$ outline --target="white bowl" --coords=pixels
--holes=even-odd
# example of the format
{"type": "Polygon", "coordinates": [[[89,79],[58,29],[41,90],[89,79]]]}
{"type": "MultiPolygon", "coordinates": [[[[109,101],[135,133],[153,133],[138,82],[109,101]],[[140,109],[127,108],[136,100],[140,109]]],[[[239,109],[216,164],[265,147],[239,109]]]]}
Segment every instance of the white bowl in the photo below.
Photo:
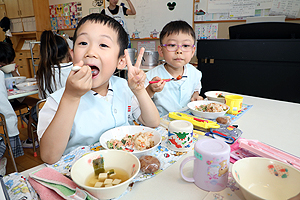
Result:
{"type": "Polygon", "coordinates": [[[0,67],[1,70],[6,73],[9,73],[15,70],[15,65],[17,64],[13,63],[11,64],[10,64],[0,67]]]}
{"type": "Polygon", "coordinates": [[[290,165],[284,163],[279,161],[267,158],[257,157],[250,157],[241,159],[234,163],[232,167],[232,173],[235,180],[238,184],[245,198],[249,200],[257,200],[268,199],[277,200],[288,199],[297,195],[300,191],[300,171],[290,165]]]}
{"type": "Polygon", "coordinates": [[[22,82],[24,83],[17,84],[16,87],[20,90],[30,91],[33,90],[37,90],[38,88],[37,82],[22,82]]]}
{"type": "Polygon", "coordinates": [[[120,140],[128,134],[128,135],[132,135],[136,134],[140,132],[145,132],[149,131],[152,132],[153,136],[152,139],[154,142],[154,147],[144,150],[141,151],[134,148],[134,150],[132,153],[139,158],[140,157],[144,155],[148,155],[151,154],[152,150],[153,152],[161,142],[161,136],[159,132],[158,132],[154,129],[148,127],[142,126],[136,126],[132,125],[134,126],[123,126],[111,129],[102,134],[99,140],[101,145],[106,149],[108,149],[107,145],[107,141],[109,141],[112,139],[116,139],[120,140]]]}
{"type": "Polygon", "coordinates": [[[213,101],[215,101],[220,102],[225,104],[225,97],[227,95],[231,95],[231,93],[220,91],[208,91],[204,93],[208,100],[213,101]],[[220,94],[224,96],[224,97],[218,97],[219,94],[220,96],[220,94]]]}
{"type": "Polygon", "coordinates": [[[220,117],[224,116],[229,109],[229,108],[230,107],[225,104],[219,102],[213,101],[208,101],[203,100],[199,101],[195,101],[188,103],[188,107],[195,116],[198,117],[210,119],[217,119],[215,118],[220,117]],[[215,103],[227,106],[227,110],[220,112],[205,112],[196,110],[196,106],[205,105],[210,104],[211,103],[215,103]]]}
{"type": "Polygon", "coordinates": [[[27,77],[26,82],[36,82],[37,81],[36,78],[28,78],[27,77]]]}
{"type": "Polygon", "coordinates": [[[115,150],[102,150],[90,153],[85,155],[75,162],[71,169],[71,178],[76,184],[84,189],[99,199],[109,199],[118,197],[123,194],[133,179],[138,173],[140,169],[140,162],[138,158],[132,154],[128,152],[115,150]],[[126,181],[114,186],[105,188],[106,187],[99,188],[91,187],[86,185],[87,178],[91,176],[94,172],[93,163],[92,165],[92,161],[100,156],[104,158],[104,169],[111,168],[120,168],[124,170],[128,173],[130,178],[126,181]]]}
{"type": "Polygon", "coordinates": [[[16,84],[22,83],[26,81],[26,77],[24,76],[17,76],[15,77],[16,81],[16,84]]]}

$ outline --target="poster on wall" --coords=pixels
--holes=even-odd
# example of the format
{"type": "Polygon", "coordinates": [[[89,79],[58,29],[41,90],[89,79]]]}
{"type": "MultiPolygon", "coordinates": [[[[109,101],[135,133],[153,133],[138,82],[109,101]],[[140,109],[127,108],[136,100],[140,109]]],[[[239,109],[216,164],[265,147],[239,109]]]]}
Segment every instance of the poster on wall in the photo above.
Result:
{"type": "Polygon", "coordinates": [[[53,30],[76,28],[77,25],[79,21],[82,17],[82,6],[81,2],[70,2],[68,3],[52,5],[49,5],[50,17],[52,31],[53,30]]]}

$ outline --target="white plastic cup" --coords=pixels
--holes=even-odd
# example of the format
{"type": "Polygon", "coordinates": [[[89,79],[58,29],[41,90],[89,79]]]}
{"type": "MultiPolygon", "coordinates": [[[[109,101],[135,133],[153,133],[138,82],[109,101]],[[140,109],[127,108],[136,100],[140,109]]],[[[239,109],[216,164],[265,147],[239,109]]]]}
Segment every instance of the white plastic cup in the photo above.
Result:
{"type": "Polygon", "coordinates": [[[190,122],[183,120],[174,120],[169,123],[168,130],[168,140],[167,145],[168,149],[175,151],[184,152],[188,151],[191,149],[193,142],[193,124],[190,122]]]}
{"type": "Polygon", "coordinates": [[[12,77],[13,78],[5,78],[5,85],[7,89],[13,89],[13,87],[16,83],[16,79],[12,77]]]}
{"type": "Polygon", "coordinates": [[[223,141],[211,138],[207,138],[199,140],[195,143],[194,150],[194,156],[186,157],[182,162],[180,166],[180,172],[183,179],[188,182],[192,182],[196,184],[200,188],[207,191],[217,192],[225,189],[228,181],[228,176],[230,156],[230,146],[223,141]],[[190,161],[194,161],[193,177],[186,177],[183,173],[183,168],[185,164],[190,161]]]}

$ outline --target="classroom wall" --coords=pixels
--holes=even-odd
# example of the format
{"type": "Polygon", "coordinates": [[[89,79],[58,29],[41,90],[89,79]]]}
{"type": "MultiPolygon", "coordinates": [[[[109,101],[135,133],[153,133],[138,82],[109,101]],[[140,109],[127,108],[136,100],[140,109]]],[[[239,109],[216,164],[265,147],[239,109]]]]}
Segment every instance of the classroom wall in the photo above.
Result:
{"type": "MultiPolygon", "coordinates": [[[[79,1],[73,0],[74,1],[70,0],[49,0],[49,5],[61,4],[65,3],[76,2],[81,2],[82,4],[82,15],[85,16],[89,14],[89,10],[90,8],[94,8],[92,4],[93,2],[93,0],[83,0],[79,1]]],[[[102,0],[105,1],[107,0],[102,0]]]]}
{"type": "MultiPolygon", "coordinates": [[[[155,27],[154,22],[167,17],[165,17],[166,12],[164,11],[164,7],[166,2],[157,0],[131,0],[136,4],[135,7],[138,13],[139,12],[138,8],[149,5],[154,8],[163,10],[163,15],[157,15],[153,16],[153,12],[146,16],[151,17],[157,19],[152,22],[151,27],[155,27]],[[162,8],[153,7],[152,3],[159,4],[163,2],[162,8]],[[137,1],[141,1],[138,4],[137,1]]],[[[229,39],[229,32],[228,30],[230,26],[232,26],[247,23],[244,21],[212,21],[208,22],[200,22],[203,23],[218,23],[218,39],[229,39]]],[[[89,8],[94,8],[92,4],[94,0],[81,0],[82,6],[82,16],[89,15],[89,8]]],[[[73,2],[70,0],[49,0],[49,5],[73,2]]],[[[131,28],[135,27],[134,22],[137,16],[131,16],[127,17],[129,25],[131,28]]],[[[193,12],[184,12],[188,17],[181,17],[194,26],[193,22],[190,16],[193,12]]],[[[183,2],[188,2],[185,6],[191,4],[189,3],[194,2],[194,0],[176,0],[178,6],[183,2]]],[[[207,4],[207,0],[201,0],[199,5],[205,9],[207,4]]],[[[137,48],[137,44],[139,40],[131,40],[132,48],[137,48]]],[[[64,30],[62,31],[68,34],[68,35],[73,36],[74,30],[64,30]]],[[[300,19],[298,20],[288,19],[285,21],[295,23],[300,23],[300,19]]],[[[155,41],[156,45],[156,51],[159,44],[159,39],[153,39],[150,41],[155,41]]],[[[119,0],[119,3],[123,2],[128,7],[126,0],[119,0]]],[[[196,56],[192,57],[192,62],[197,62],[196,56]]],[[[108,4],[107,0],[103,0],[104,4],[103,6],[108,4]]],[[[141,12],[138,16],[143,17],[141,12]]],[[[179,10],[179,7],[174,7],[179,10]]],[[[297,15],[300,16],[300,11],[297,15]]],[[[102,7],[99,9],[102,10],[102,7]]],[[[168,19],[170,20],[168,16],[168,19]]],[[[158,58],[161,59],[163,58],[158,58]]]]}

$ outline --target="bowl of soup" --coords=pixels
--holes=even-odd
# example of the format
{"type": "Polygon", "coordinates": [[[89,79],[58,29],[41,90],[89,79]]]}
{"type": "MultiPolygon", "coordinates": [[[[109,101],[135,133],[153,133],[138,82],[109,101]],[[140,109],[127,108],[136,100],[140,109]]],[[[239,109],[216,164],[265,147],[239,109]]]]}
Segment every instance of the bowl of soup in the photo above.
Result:
{"type": "Polygon", "coordinates": [[[99,199],[109,199],[116,198],[123,194],[136,175],[137,175],[140,169],[140,162],[138,158],[131,153],[125,151],[113,150],[101,150],[99,151],[90,153],[82,157],[75,162],[71,169],[71,177],[74,182],[79,186],[91,194],[99,199]],[[95,162],[102,163],[104,171],[98,172],[95,162]],[[100,160],[102,162],[97,162],[100,160]]]}

